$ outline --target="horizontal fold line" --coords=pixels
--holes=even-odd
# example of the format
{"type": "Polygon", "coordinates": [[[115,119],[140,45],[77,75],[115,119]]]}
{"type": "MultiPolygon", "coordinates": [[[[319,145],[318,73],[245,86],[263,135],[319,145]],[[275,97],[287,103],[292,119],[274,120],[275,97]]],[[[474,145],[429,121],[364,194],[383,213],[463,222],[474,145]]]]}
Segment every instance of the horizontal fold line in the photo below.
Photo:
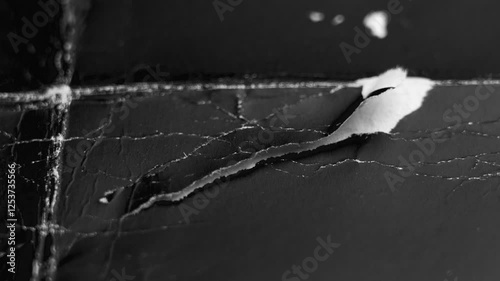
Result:
{"type": "MultiPolygon", "coordinates": [[[[217,90],[229,90],[274,89],[322,89],[337,88],[341,87],[346,88],[357,88],[361,86],[355,82],[326,81],[322,82],[314,81],[295,82],[281,81],[259,83],[259,82],[247,84],[239,82],[217,83],[186,83],[182,84],[168,83],[137,83],[122,85],[110,85],[100,86],[78,87],[72,88],[73,95],[73,99],[76,100],[83,96],[106,95],[121,95],[125,96],[134,93],[142,92],[146,94],[154,94],[154,91],[178,91],[189,90],[194,91],[217,90]]],[[[8,92],[0,93],[0,102],[7,103],[20,103],[41,102],[46,101],[51,98],[44,94],[47,90],[45,89],[40,91],[18,92],[8,92]]],[[[500,85],[500,80],[477,79],[479,80],[433,80],[436,86],[463,86],[486,85],[500,85]]]]}

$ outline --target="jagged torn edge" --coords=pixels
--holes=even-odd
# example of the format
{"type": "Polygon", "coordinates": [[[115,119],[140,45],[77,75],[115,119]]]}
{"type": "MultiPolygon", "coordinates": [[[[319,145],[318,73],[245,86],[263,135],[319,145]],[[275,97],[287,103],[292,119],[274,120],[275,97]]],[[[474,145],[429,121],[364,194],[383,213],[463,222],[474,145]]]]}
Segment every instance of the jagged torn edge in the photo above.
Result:
{"type": "Polygon", "coordinates": [[[316,149],[323,146],[337,143],[355,135],[381,133],[390,133],[396,126],[401,119],[420,108],[427,94],[433,87],[435,83],[427,78],[407,77],[407,71],[398,67],[387,71],[379,76],[357,80],[354,85],[362,88],[362,94],[365,99],[353,113],[336,131],[325,137],[315,141],[300,143],[293,143],[271,148],[257,152],[252,158],[245,159],[230,166],[219,169],[192,183],[180,191],[154,196],[128,214],[133,215],[152,206],[155,202],[162,201],[178,202],[182,200],[197,190],[221,178],[228,177],[242,171],[252,169],[260,162],[272,158],[282,157],[289,154],[296,154],[316,149]],[[391,88],[379,95],[366,98],[370,93],[385,88],[391,88]]]}

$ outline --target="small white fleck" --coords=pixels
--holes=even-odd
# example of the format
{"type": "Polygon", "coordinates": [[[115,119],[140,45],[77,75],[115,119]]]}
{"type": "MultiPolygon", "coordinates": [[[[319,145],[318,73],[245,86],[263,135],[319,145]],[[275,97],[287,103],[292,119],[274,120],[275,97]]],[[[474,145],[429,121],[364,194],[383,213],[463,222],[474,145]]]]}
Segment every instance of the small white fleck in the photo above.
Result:
{"type": "Polygon", "coordinates": [[[99,199],[99,202],[104,204],[108,204],[109,202],[107,198],[105,197],[103,197],[99,199]]]}
{"type": "Polygon", "coordinates": [[[370,31],[372,36],[382,39],[386,37],[387,35],[388,15],[386,12],[382,11],[374,11],[376,12],[371,12],[365,16],[363,23],[370,31]]]}
{"type": "Polygon", "coordinates": [[[339,14],[335,16],[332,20],[332,24],[336,26],[337,25],[339,25],[343,23],[345,19],[345,17],[343,15],[339,14]]]}
{"type": "Polygon", "coordinates": [[[313,22],[320,22],[324,20],[324,14],[320,12],[314,11],[313,11],[309,13],[309,19],[313,22]]]}

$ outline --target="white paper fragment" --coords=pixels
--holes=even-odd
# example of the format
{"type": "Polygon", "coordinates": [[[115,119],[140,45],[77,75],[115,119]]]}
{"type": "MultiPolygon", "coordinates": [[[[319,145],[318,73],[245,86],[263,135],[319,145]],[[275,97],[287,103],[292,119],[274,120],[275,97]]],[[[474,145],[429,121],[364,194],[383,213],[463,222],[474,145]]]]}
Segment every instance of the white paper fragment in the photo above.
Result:
{"type": "Polygon", "coordinates": [[[377,96],[371,97],[364,101],[355,111],[338,129],[326,138],[332,137],[332,141],[337,142],[356,134],[371,134],[380,132],[389,133],[394,129],[401,119],[420,108],[428,92],[432,89],[434,82],[425,78],[410,77],[405,79],[397,86],[393,89],[388,90],[377,96]]]}
{"type": "Polygon", "coordinates": [[[355,81],[355,86],[362,87],[362,94],[365,99],[370,93],[371,93],[380,89],[387,88],[394,88],[398,86],[406,79],[407,75],[407,71],[401,67],[397,67],[387,71],[376,77],[365,78],[355,81]]]}
{"type": "Polygon", "coordinates": [[[371,35],[380,39],[382,39],[386,37],[388,33],[387,31],[387,27],[389,19],[389,17],[387,13],[383,11],[374,11],[376,12],[371,12],[364,17],[363,24],[364,24],[366,28],[368,28],[371,33],[371,35]]]}
{"type": "Polygon", "coordinates": [[[406,77],[406,70],[398,67],[385,72],[379,76],[357,80],[355,85],[362,87],[363,97],[376,90],[391,87],[395,87],[378,95],[367,98],[339,128],[329,135],[316,141],[301,143],[293,143],[277,147],[272,147],[255,153],[253,157],[215,171],[200,179],[195,181],[181,191],[155,196],[129,214],[135,215],[142,210],[148,208],[158,201],[180,201],[196,190],[221,178],[230,176],[242,171],[252,169],[260,162],[271,158],[282,157],[289,154],[300,153],[313,150],[323,146],[337,143],[355,135],[379,133],[390,133],[396,126],[401,119],[420,108],[428,92],[434,86],[434,82],[425,78],[406,77]]]}

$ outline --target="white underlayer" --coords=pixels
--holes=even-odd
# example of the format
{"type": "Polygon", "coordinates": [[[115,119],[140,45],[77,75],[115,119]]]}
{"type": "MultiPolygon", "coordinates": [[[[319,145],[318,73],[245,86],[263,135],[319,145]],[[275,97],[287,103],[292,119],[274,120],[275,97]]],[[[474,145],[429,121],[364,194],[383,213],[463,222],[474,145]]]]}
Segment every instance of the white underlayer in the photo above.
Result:
{"type": "Polygon", "coordinates": [[[361,86],[364,98],[370,93],[379,89],[394,87],[378,95],[367,98],[339,128],[331,134],[316,141],[301,143],[293,143],[277,147],[273,147],[257,152],[252,157],[226,167],[221,168],[194,182],[180,191],[166,194],[161,194],[153,197],[128,215],[133,215],[152,206],[157,201],[178,201],[182,200],[198,189],[219,179],[233,175],[241,171],[252,169],[260,162],[273,158],[282,157],[289,154],[310,151],[323,146],[337,143],[355,135],[379,133],[390,133],[396,126],[401,119],[420,108],[428,92],[434,86],[434,82],[425,78],[406,77],[407,71],[401,68],[394,68],[376,77],[367,78],[356,81],[355,85],[361,86]]]}

